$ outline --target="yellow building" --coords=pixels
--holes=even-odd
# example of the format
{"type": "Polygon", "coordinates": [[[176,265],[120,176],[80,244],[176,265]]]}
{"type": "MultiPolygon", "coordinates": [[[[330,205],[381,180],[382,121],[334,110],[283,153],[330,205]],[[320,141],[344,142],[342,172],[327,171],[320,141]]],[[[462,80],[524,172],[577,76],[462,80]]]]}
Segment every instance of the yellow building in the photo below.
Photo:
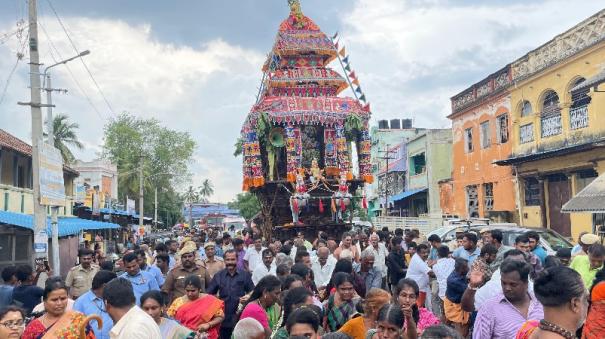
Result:
{"type": "Polygon", "coordinates": [[[515,61],[511,65],[511,79],[512,153],[509,158],[498,161],[498,165],[511,165],[516,178],[516,193],[521,225],[530,226],[544,226],[576,239],[580,231],[593,231],[595,224],[602,224],[603,220],[598,220],[588,213],[561,213],[561,206],[605,170],[605,85],[598,87],[605,79],[605,10],[603,10],[515,61]]]}

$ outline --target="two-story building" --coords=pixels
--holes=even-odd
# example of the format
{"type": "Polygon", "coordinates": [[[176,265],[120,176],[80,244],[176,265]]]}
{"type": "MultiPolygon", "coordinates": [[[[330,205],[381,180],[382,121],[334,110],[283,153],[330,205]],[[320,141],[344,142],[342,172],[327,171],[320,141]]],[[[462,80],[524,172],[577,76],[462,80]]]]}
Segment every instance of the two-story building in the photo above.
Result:
{"type": "MultiPolygon", "coordinates": [[[[398,170],[404,166],[400,162],[405,156],[402,152],[400,145],[415,137],[425,129],[414,128],[411,119],[393,119],[389,121],[385,120],[378,121],[378,126],[372,128],[370,132],[372,145],[371,146],[372,174],[376,179],[373,184],[367,186],[367,191],[370,216],[379,215],[385,210],[385,197],[389,195],[393,195],[398,193],[396,187],[391,187],[393,178],[399,176],[401,179],[404,170],[398,170]],[[386,170],[387,164],[386,158],[389,158],[389,171],[386,170]],[[385,187],[390,190],[385,193],[385,187]]],[[[386,207],[393,207],[388,203],[386,207]]]]}
{"type": "Polygon", "coordinates": [[[407,156],[406,187],[405,191],[390,198],[396,209],[400,210],[402,216],[415,217],[422,215],[429,215],[434,216],[442,214],[440,203],[439,181],[449,178],[451,174],[452,129],[428,129],[423,131],[416,137],[406,142],[407,156]]]}
{"type": "Polygon", "coordinates": [[[594,15],[510,64],[511,72],[510,98],[512,128],[511,132],[512,154],[498,161],[498,165],[512,166],[514,175],[519,177],[518,183],[521,224],[548,227],[564,235],[576,238],[581,231],[593,231],[594,222],[590,213],[561,213],[562,205],[605,170],[605,87],[599,86],[605,79],[605,9],[594,15]]]}
{"type": "Polygon", "coordinates": [[[452,112],[448,117],[452,122],[453,143],[452,148],[452,179],[441,183],[443,213],[469,218],[485,218],[505,222],[513,222],[517,220],[514,184],[514,178],[511,167],[495,165],[496,161],[510,156],[512,148],[510,115],[511,109],[511,97],[508,89],[511,84],[510,65],[507,66],[468,88],[451,98],[452,112]]]}
{"type": "MultiPolygon", "coordinates": [[[[33,257],[33,198],[32,161],[32,146],[0,128],[0,268],[10,264],[17,264],[32,263],[33,257]]],[[[71,167],[63,166],[63,174],[65,189],[65,200],[63,206],[59,208],[58,217],[58,222],[60,241],[60,254],[61,262],[65,263],[61,268],[61,274],[65,275],[67,271],[74,264],[79,244],[79,235],[85,230],[99,230],[119,228],[119,225],[76,218],[72,213],[74,194],[74,181],[79,173],[71,167]]],[[[50,217],[47,221],[48,234],[50,237],[50,217]]],[[[47,214],[50,215],[50,208],[47,207],[47,214]]]]}

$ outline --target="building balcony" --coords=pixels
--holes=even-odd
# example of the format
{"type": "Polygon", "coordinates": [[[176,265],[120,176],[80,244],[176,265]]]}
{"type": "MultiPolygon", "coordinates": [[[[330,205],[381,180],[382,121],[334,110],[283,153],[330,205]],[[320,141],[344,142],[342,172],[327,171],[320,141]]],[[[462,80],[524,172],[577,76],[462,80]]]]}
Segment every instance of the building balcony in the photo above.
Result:
{"type": "Polygon", "coordinates": [[[588,105],[581,105],[583,106],[574,107],[570,108],[570,129],[573,130],[588,127],[589,124],[588,119],[588,105]]]}

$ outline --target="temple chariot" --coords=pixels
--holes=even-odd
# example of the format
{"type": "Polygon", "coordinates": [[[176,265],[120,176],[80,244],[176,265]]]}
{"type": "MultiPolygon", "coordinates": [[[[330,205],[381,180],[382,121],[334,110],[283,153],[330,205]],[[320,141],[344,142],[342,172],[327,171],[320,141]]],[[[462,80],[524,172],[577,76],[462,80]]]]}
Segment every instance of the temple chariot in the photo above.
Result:
{"type": "Polygon", "coordinates": [[[273,47],[262,69],[263,75],[258,98],[243,123],[240,140],[243,156],[243,190],[256,194],[263,210],[254,218],[266,238],[292,239],[297,231],[303,231],[311,237],[321,230],[337,236],[350,227],[354,211],[366,207],[364,184],[373,182],[370,155],[371,142],[368,128],[370,109],[359,86],[359,81],[351,70],[344,48],[339,51],[336,37],[327,37],[314,22],[303,14],[298,0],[289,0],[290,14],[281,24],[273,47]],[[350,87],[355,98],[338,96],[341,92],[350,87]],[[344,77],[328,65],[337,65],[343,71],[344,77]]]}

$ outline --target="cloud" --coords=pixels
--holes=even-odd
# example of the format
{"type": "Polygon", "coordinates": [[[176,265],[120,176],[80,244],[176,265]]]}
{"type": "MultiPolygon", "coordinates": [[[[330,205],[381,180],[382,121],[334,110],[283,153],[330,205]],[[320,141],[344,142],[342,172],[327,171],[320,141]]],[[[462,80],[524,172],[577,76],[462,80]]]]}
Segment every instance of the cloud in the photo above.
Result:
{"type": "MultiPolygon", "coordinates": [[[[72,38],[80,50],[89,49],[91,54],[85,57],[85,61],[115,112],[127,111],[140,117],[158,119],[169,128],[190,132],[198,144],[192,169],[195,174],[192,185],[198,185],[207,177],[215,183],[216,191],[213,200],[228,201],[241,190],[241,160],[232,157],[233,147],[245,116],[254,102],[255,89],[260,80],[260,68],[264,59],[264,54],[230,44],[219,37],[200,43],[197,47],[175,46],[154,40],[152,27],[148,25],[135,26],[119,20],[102,20],[75,17],[64,19],[72,38]]],[[[53,87],[69,88],[69,95],[54,94],[53,101],[56,106],[54,112],[67,114],[80,125],[79,136],[86,147],[78,156],[87,160],[94,157],[102,143],[103,125],[113,116],[80,61],[74,60],[67,65],[99,111],[98,115],[78,89],[66,67],[58,66],[52,70],[53,87]]],[[[22,101],[29,96],[27,85],[27,71],[23,65],[21,72],[15,75],[8,98],[0,108],[0,112],[19,111],[19,118],[15,119],[9,114],[0,113],[0,126],[29,141],[31,120],[27,110],[14,105],[17,97],[22,101]]],[[[59,25],[44,16],[40,21],[59,53],[53,52],[56,59],[62,60],[76,54],[59,25]]],[[[49,43],[41,28],[40,32],[41,56],[46,64],[52,63],[49,43]]],[[[0,47],[0,57],[8,60],[9,49],[0,47]]],[[[7,65],[1,64],[2,69],[8,69],[7,65]]]]}
{"type": "Polygon", "coordinates": [[[343,27],[340,34],[350,54],[350,59],[368,99],[372,102],[374,119],[414,117],[416,126],[434,128],[452,126],[446,117],[450,112],[449,98],[459,92],[578,23],[601,9],[596,2],[582,2],[581,6],[572,1],[502,2],[440,1],[358,0],[352,8],[341,15],[340,20],[343,27]]]}

